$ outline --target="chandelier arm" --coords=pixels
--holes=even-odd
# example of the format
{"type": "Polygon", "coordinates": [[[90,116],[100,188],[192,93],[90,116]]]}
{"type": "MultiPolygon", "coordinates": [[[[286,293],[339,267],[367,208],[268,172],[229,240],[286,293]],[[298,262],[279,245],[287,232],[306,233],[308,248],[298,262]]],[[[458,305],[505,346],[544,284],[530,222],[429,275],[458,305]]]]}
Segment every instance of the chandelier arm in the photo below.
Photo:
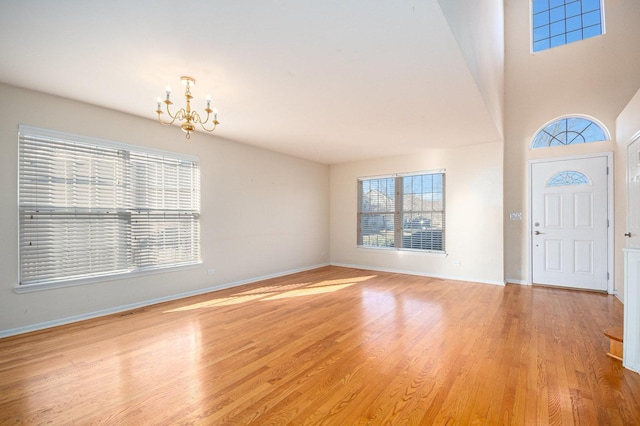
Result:
{"type": "Polygon", "coordinates": [[[200,122],[201,127],[206,131],[208,132],[212,132],[216,127],[218,123],[215,119],[213,122],[212,120],[213,127],[210,129],[206,127],[204,123],[200,122]]]}
{"type": "Polygon", "coordinates": [[[210,129],[205,126],[209,121],[211,111],[208,107],[205,111],[207,112],[206,120],[202,120],[198,112],[194,111],[192,113],[192,121],[195,123],[199,123],[204,130],[208,132],[212,132],[216,127],[218,123],[215,119],[211,122],[214,126],[210,129]]]}
{"type": "Polygon", "coordinates": [[[166,122],[161,119],[160,115],[158,115],[158,120],[161,124],[166,125],[170,125],[174,123],[176,119],[174,118],[170,121],[166,121],[166,122]]]}
{"type": "Polygon", "coordinates": [[[166,107],[166,111],[170,118],[171,116],[172,120],[172,123],[176,119],[178,115],[183,109],[179,110],[175,115],[171,114],[170,109],[169,109],[171,104],[173,104],[169,101],[165,101],[166,107]]]}
{"type": "Polygon", "coordinates": [[[170,86],[167,87],[165,100],[157,98],[157,108],[156,112],[158,116],[158,120],[161,124],[170,125],[177,121],[182,123],[179,125],[186,134],[186,138],[189,139],[191,134],[195,129],[195,123],[199,123],[204,131],[211,132],[216,128],[219,123],[217,119],[217,111],[210,109],[210,99],[208,96],[205,111],[207,114],[204,121],[199,113],[191,110],[191,101],[193,97],[191,93],[191,86],[195,83],[195,79],[184,75],[181,80],[186,87],[185,92],[186,107],[179,109],[175,114],[171,114],[170,107],[172,103],[170,99],[170,86]],[[164,121],[162,117],[163,112],[161,106],[164,102],[166,112],[170,120],[164,121]],[[213,113],[212,128],[206,126],[209,122],[212,112],[213,113]]]}
{"type": "Polygon", "coordinates": [[[171,119],[170,121],[163,121],[161,118],[162,111],[158,110],[156,111],[158,114],[158,119],[160,123],[166,125],[170,125],[174,123],[177,119],[182,119],[181,116],[183,116],[184,110],[185,109],[180,109],[174,116],[170,113],[168,105],[167,106],[166,110],[168,115],[171,119]]]}
{"type": "Polygon", "coordinates": [[[187,113],[184,108],[181,108],[181,109],[177,111],[174,117],[176,118],[174,119],[185,120],[189,121],[189,117],[187,113]]]}
{"type": "Polygon", "coordinates": [[[192,121],[195,123],[203,124],[208,122],[209,118],[209,114],[207,114],[206,120],[203,121],[197,111],[192,111],[192,121]]]}

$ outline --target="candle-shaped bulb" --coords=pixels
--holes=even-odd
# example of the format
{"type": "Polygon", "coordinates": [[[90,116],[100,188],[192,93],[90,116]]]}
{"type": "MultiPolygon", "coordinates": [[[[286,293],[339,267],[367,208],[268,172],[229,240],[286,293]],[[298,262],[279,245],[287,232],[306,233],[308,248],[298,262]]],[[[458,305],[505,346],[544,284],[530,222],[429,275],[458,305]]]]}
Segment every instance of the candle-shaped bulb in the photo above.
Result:
{"type": "Polygon", "coordinates": [[[171,88],[168,84],[166,87],[166,100],[169,100],[171,91],[171,88]]]}
{"type": "Polygon", "coordinates": [[[213,110],[214,116],[214,121],[217,121],[217,113],[218,115],[217,109],[214,108],[213,110]]]}
{"type": "Polygon", "coordinates": [[[157,109],[160,110],[161,110],[161,103],[162,101],[160,97],[158,97],[157,100],[157,109]]]}
{"type": "Polygon", "coordinates": [[[212,96],[208,95],[206,97],[206,101],[207,109],[210,109],[211,97],[212,96]]]}

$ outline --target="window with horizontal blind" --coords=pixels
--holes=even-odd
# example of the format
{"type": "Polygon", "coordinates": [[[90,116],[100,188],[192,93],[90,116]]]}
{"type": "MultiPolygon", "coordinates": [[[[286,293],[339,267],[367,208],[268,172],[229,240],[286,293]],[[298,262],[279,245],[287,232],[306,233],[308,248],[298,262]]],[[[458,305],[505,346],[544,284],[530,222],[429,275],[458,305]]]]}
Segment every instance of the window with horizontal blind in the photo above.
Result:
{"type": "Polygon", "coordinates": [[[445,177],[444,171],[398,174],[378,177],[358,179],[358,206],[357,243],[359,247],[376,248],[393,248],[399,250],[414,250],[440,252],[445,252],[445,208],[444,199],[445,177]]]}
{"type": "Polygon", "coordinates": [[[195,157],[77,136],[21,125],[19,129],[19,231],[20,285],[46,284],[99,278],[196,263],[200,263],[200,181],[199,160],[195,157]]]}

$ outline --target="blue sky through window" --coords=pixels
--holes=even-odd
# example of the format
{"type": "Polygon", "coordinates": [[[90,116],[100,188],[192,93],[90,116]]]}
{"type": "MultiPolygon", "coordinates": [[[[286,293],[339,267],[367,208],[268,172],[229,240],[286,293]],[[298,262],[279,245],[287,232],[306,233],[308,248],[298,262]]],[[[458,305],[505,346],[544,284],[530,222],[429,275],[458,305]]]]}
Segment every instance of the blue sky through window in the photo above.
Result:
{"type": "MultiPolygon", "coordinates": [[[[441,173],[431,174],[408,176],[403,177],[404,194],[429,194],[435,200],[442,200],[444,189],[444,178],[442,174],[441,173]]],[[[392,177],[388,178],[383,178],[362,180],[362,189],[364,194],[374,191],[383,194],[392,199],[395,197],[395,178],[392,177]]]]}
{"type": "Polygon", "coordinates": [[[584,174],[580,172],[576,171],[564,171],[558,173],[550,178],[546,185],[547,187],[554,186],[560,186],[583,185],[590,184],[590,179],[584,174]]]}
{"type": "Polygon", "coordinates": [[[363,193],[368,193],[373,190],[381,193],[389,197],[393,198],[395,193],[395,178],[381,178],[377,179],[370,179],[362,181],[363,189],[363,193]]]}
{"type": "Polygon", "coordinates": [[[542,148],[575,144],[604,141],[608,139],[605,132],[599,125],[592,121],[581,117],[570,117],[557,120],[551,123],[537,133],[532,142],[531,148],[542,148]]]}
{"type": "Polygon", "coordinates": [[[532,37],[533,51],[536,52],[603,34],[602,12],[600,0],[533,0],[532,11],[532,37]]]}

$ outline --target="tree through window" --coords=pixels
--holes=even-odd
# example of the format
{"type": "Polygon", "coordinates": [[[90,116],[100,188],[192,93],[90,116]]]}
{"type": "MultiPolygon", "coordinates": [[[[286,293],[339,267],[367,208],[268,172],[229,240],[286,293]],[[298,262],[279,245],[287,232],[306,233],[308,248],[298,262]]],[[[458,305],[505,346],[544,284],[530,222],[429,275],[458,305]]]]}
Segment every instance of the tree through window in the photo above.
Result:
{"type": "Polygon", "coordinates": [[[441,252],[445,252],[445,175],[443,171],[393,175],[374,178],[358,178],[358,246],[370,248],[393,248],[397,250],[415,250],[441,252]]]}

